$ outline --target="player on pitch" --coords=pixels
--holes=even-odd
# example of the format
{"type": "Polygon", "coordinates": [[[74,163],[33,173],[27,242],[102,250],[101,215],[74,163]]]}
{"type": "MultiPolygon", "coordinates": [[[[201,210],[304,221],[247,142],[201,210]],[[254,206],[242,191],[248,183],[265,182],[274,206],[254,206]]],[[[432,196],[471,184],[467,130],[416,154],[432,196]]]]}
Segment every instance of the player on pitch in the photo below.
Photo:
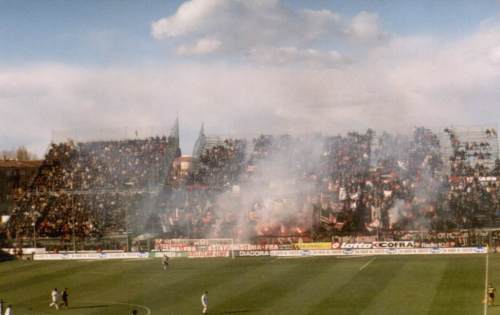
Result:
{"type": "Polygon", "coordinates": [[[5,310],[5,315],[13,315],[13,309],[11,304],[10,303],[7,307],[6,312],[5,310]]]}
{"type": "Polygon", "coordinates": [[[491,283],[488,286],[487,290],[488,304],[489,306],[493,306],[495,304],[496,288],[495,289],[491,283]]]}
{"type": "Polygon", "coordinates": [[[65,308],[69,308],[69,300],[68,302],[69,295],[67,289],[68,288],[64,288],[64,289],[61,296],[62,298],[62,306],[67,307],[65,308]]]}
{"type": "Polygon", "coordinates": [[[208,293],[206,290],[201,297],[201,303],[203,308],[202,313],[203,314],[207,314],[208,308],[208,293]]]}
{"type": "Polygon", "coordinates": [[[49,307],[53,307],[53,306],[58,310],[59,310],[60,304],[60,300],[61,298],[60,293],[59,293],[57,288],[54,288],[51,293],[51,298],[52,302],[49,306],[49,307]]]}
{"type": "Polygon", "coordinates": [[[169,265],[169,256],[168,258],[167,254],[164,254],[162,261],[164,271],[165,270],[167,270],[167,268],[169,265]]]}

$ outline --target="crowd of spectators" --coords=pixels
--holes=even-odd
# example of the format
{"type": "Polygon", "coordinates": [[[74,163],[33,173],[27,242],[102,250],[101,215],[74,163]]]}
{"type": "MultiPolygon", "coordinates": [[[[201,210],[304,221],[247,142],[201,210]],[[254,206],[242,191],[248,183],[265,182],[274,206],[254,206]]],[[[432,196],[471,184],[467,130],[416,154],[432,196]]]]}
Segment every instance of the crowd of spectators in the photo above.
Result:
{"type": "Polygon", "coordinates": [[[157,185],[160,181],[160,174],[166,173],[166,155],[168,143],[166,137],[156,137],[154,138],[119,141],[109,141],[78,143],[76,144],[70,141],[58,144],[52,144],[41,169],[42,174],[35,179],[35,187],[40,191],[75,190],[113,189],[126,188],[141,188],[150,185],[157,185]]]}
{"type": "Polygon", "coordinates": [[[108,233],[121,233],[138,228],[129,222],[145,224],[144,211],[140,211],[149,204],[154,204],[158,192],[163,185],[168,171],[168,161],[172,154],[167,137],[154,137],[143,139],[78,143],[70,141],[51,145],[43,163],[29,190],[18,198],[12,211],[7,232],[10,237],[33,235],[40,237],[58,237],[68,239],[74,236],[81,237],[99,237],[108,233]]]}
{"type": "Polygon", "coordinates": [[[374,234],[390,231],[429,230],[436,231],[497,225],[500,217],[500,162],[489,167],[480,160],[493,160],[489,137],[496,137],[496,129],[484,130],[485,140],[463,142],[454,129],[446,129],[453,151],[451,156],[444,158],[440,138],[428,128],[415,128],[411,136],[402,136],[385,133],[377,135],[371,129],[363,133],[353,132],[336,136],[311,135],[299,137],[262,135],[250,140],[232,139],[204,148],[184,181],[174,186],[169,178],[169,142],[165,137],[140,140],[53,144],[29,192],[22,196],[16,204],[9,226],[10,236],[29,235],[34,228],[39,236],[70,238],[73,233],[79,237],[100,236],[112,232],[132,232],[131,222],[143,222],[142,229],[174,238],[244,238],[288,235],[321,238],[333,235],[374,234]]]}
{"type": "MultiPolygon", "coordinates": [[[[300,137],[262,135],[252,140],[246,147],[246,152],[233,159],[219,158],[217,154],[207,151],[202,165],[239,165],[235,168],[243,173],[237,176],[224,175],[238,180],[226,181],[226,185],[208,185],[204,187],[204,198],[195,198],[185,207],[174,207],[176,218],[188,213],[191,222],[206,222],[193,229],[196,224],[190,223],[190,229],[176,227],[177,235],[195,237],[233,237],[241,234],[241,226],[252,228],[255,236],[275,235],[279,236],[315,232],[317,237],[334,234],[347,235],[354,233],[378,233],[382,231],[419,230],[445,230],[485,226],[498,224],[499,213],[498,167],[491,169],[480,163],[468,167],[483,171],[473,173],[473,180],[446,170],[439,137],[427,128],[416,128],[411,136],[395,136],[385,133],[377,137],[371,129],[364,133],[351,132],[343,136],[326,137],[319,135],[300,137]],[[284,178],[273,160],[277,160],[287,171],[286,179],[293,184],[286,186],[287,196],[274,196],[271,205],[265,200],[266,192],[261,193],[264,197],[255,196],[247,191],[248,184],[256,181],[267,190],[276,189],[269,177],[279,180],[284,178]],[[221,191],[235,190],[244,197],[233,204],[233,210],[228,217],[220,197],[221,191]],[[276,225],[266,213],[274,213],[280,207],[289,209],[276,225]],[[490,175],[488,182],[480,176],[490,175]],[[270,172],[271,176],[263,176],[262,172],[270,172]],[[238,212],[246,214],[242,220],[238,212]],[[221,224],[227,228],[220,229],[221,224]]],[[[219,167],[205,167],[216,172],[226,172],[219,167]]],[[[478,141],[477,147],[486,151],[487,146],[478,141]]],[[[477,149],[473,142],[465,146],[470,149],[477,149]]],[[[165,213],[173,213],[169,206],[165,206],[165,213]]],[[[495,131],[491,129],[488,137],[493,136],[495,131]]],[[[196,190],[196,179],[191,187],[196,190]]],[[[200,193],[187,191],[187,195],[200,193]]]]}
{"type": "Polygon", "coordinates": [[[496,129],[492,128],[481,132],[482,136],[478,137],[478,141],[462,141],[455,130],[448,128],[444,131],[448,134],[453,150],[453,154],[449,157],[450,163],[450,170],[448,198],[448,202],[455,215],[457,223],[464,227],[469,228],[473,227],[497,220],[500,216],[500,162],[496,160],[493,168],[489,167],[480,161],[491,159],[492,154],[491,151],[492,143],[497,142],[497,136],[496,129]]]}
{"type": "Polygon", "coordinates": [[[239,177],[242,173],[242,169],[245,156],[246,141],[237,139],[226,139],[223,144],[216,145],[202,152],[195,172],[190,173],[189,184],[199,184],[211,187],[217,189],[222,189],[230,187],[239,181],[239,177]]]}

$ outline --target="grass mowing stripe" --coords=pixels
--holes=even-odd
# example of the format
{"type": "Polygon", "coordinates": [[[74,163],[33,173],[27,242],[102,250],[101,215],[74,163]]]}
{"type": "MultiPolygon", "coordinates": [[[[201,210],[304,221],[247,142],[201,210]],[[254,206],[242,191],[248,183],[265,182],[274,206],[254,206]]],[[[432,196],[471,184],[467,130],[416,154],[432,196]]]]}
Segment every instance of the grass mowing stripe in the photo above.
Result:
{"type": "MultiPolygon", "coordinates": [[[[116,296],[116,287],[110,286],[97,291],[86,290],[86,294],[81,296],[81,300],[90,301],[102,300],[111,301],[115,301],[119,300],[123,302],[145,305],[154,305],[165,301],[165,296],[162,294],[168,294],[182,283],[191,283],[194,273],[199,271],[201,268],[193,268],[193,261],[185,259],[181,263],[176,260],[167,271],[164,271],[159,258],[155,260],[146,261],[142,264],[130,264],[125,261],[114,262],[114,269],[118,270],[126,280],[126,286],[120,289],[120,294],[118,298],[116,296]],[[135,272],[127,272],[127,268],[134,268],[135,272]],[[158,298],[158,301],[152,301],[152,298],[158,298]]],[[[218,268],[222,268],[229,263],[227,260],[218,264],[218,268]]],[[[100,314],[101,310],[95,310],[92,314],[100,314]]]]}
{"type": "Polygon", "coordinates": [[[359,266],[364,260],[357,261],[335,260],[320,258],[315,258],[321,261],[322,268],[314,268],[314,274],[309,277],[306,281],[301,281],[299,285],[295,287],[289,288],[288,292],[283,296],[277,299],[273,299],[273,304],[265,310],[267,314],[308,314],[312,306],[327,298],[332,287],[339,287],[350,281],[355,274],[359,272],[359,266]]]}
{"type": "Polygon", "coordinates": [[[232,284],[233,291],[227,288],[223,288],[227,293],[224,302],[216,304],[212,309],[217,312],[261,312],[275,300],[286,294],[290,289],[296,287],[313,273],[313,267],[308,270],[304,270],[303,262],[288,260],[284,260],[277,264],[273,264],[268,266],[267,270],[264,270],[265,274],[257,278],[251,279],[245,279],[241,282],[239,281],[232,284]]]}
{"type": "Polygon", "coordinates": [[[438,288],[432,302],[428,315],[442,315],[446,314],[461,315],[469,315],[478,314],[483,298],[483,273],[484,259],[482,255],[451,255],[442,258],[447,260],[446,268],[442,274],[438,288]]]}
{"type": "MultiPolygon", "coordinates": [[[[289,261],[282,261],[275,263],[270,263],[273,261],[266,258],[244,258],[246,264],[253,266],[256,262],[260,262],[258,268],[253,267],[249,268],[250,270],[239,274],[223,284],[219,284],[210,289],[212,302],[212,305],[210,306],[211,312],[238,312],[242,311],[249,312],[257,311],[256,308],[262,306],[257,303],[251,303],[252,299],[258,298],[258,294],[245,294],[251,292],[255,292],[256,288],[260,286],[260,293],[266,292],[265,286],[273,279],[283,277],[287,277],[295,273],[296,263],[289,261]],[[250,306],[246,303],[250,301],[250,306]]],[[[196,298],[199,300],[199,296],[196,298]]]]}
{"type": "Polygon", "coordinates": [[[20,272],[24,270],[24,269],[28,269],[32,270],[35,268],[46,268],[46,264],[43,263],[45,262],[39,261],[25,261],[14,260],[10,261],[0,262],[0,277],[6,276],[14,273],[15,272],[20,272]]]}
{"type": "MultiPolygon", "coordinates": [[[[118,274],[118,270],[114,269],[114,273],[110,270],[105,276],[92,277],[86,276],[82,277],[78,272],[74,272],[74,267],[67,272],[62,273],[57,267],[54,273],[46,277],[43,281],[39,281],[38,277],[25,278],[26,280],[21,283],[15,282],[12,284],[16,290],[22,290],[23,294],[17,298],[16,304],[25,305],[29,305],[29,307],[36,307],[45,309],[49,302],[49,297],[51,289],[55,287],[61,288],[61,283],[65,287],[70,288],[70,292],[72,299],[77,300],[82,298],[81,294],[87,290],[93,289],[99,293],[108,288],[110,283],[118,280],[122,273],[118,274]],[[31,280],[31,285],[25,285],[26,282],[31,280]]],[[[94,264],[76,264],[76,262],[72,262],[77,270],[88,269],[100,268],[94,264]]],[[[141,268],[141,266],[131,265],[136,267],[127,270],[132,273],[141,268]]],[[[47,264],[56,265],[61,262],[47,262],[47,264]]],[[[109,262],[103,266],[109,266],[109,262]]]]}
{"type": "Polygon", "coordinates": [[[347,283],[339,287],[333,287],[329,292],[329,297],[325,298],[311,308],[310,314],[325,314],[348,315],[360,314],[376,297],[378,292],[380,292],[406,263],[406,261],[395,257],[378,258],[369,269],[366,269],[362,272],[357,272],[353,278],[347,283]]]}
{"type": "Polygon", "coordinates": [[[378,293],[376,297],[362,312],[363,315],[384,314],[401,314],[426,315],[430,309],[432,300],[438,287],[441,275],[446,267],[446,263],[441,257],[414,257],[405,259],[407,262],[401,269],[397,270],[385,287],[378,293]]]}
{"type": "MultiPolygon", "coordinates": [[[[152,291],[149,297],[145,297],[141,302],[150,305],[160,305],[162,306],[153,310],[155,313],[176,314],[190,314],[199,312],[200,298],[202,293],[205,289],[209,291],[210,300],[217,300],[220,293],[224,288],[228,287],[228,283],[237,282],[241,279],[248,276],[251,277],[260,276],[268,267],[268,261],[261,259],[246,259],[239,260],[220,259],[198,260],[190,260],[197,264],[198,268],[192,271],[191,277],[180,282],[176,280],[175,282],[169,281],[169,276],[167,273],[165,280],[168,285],[163,295],[159,295],[152,291]]],[[[144,294],[148,295],[147,290],[144,294]]]]}
{"type": "MultiPolygon", "coordinates": [[[[48,262],[44,263],[46,268],[41,273],[40,268],[28,269],[23,270],[21,273],[13,273],[7,277],[2,277],[2,284],[0,284],[0,291],[9,290],[7,291],[22,290],[26,286],[35,283],[49,282],[53,280],[55,273],[59,275],[68,273],[72,274],[79,271],[83,268],[79,265],[74,264],[74,262],[65,261],[63,262],[48,262]],[[13,286],[14,282],[16,286],[13,286]]],[[[85,266],[90,269],[96,268],[97,261],[95,264],[85,266]]]]}

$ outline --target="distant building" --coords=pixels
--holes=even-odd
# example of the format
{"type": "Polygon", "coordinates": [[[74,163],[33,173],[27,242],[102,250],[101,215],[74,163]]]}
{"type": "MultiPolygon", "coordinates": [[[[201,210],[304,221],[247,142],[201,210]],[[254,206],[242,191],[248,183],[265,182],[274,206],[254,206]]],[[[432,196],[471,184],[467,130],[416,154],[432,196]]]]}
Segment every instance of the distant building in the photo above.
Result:
{"type": "Polygon", "coordinates": [[[186,177],[189,173],[193,166],[193,157],[189,155],[183,155],[181,156],[176,158],[174,161],[173,167],[174,171],[174,175],[176,179],[182,179],[186,177]]]}
{"type": "Polygon", "coordinates": [[[0,214],[6,214],[8,208],[12,203],[15,194],[27,190],[31,182],[36,175],[42,163],[40,160],[30,161],[4,160],[0,160],[0,214]]]}
{"type": "Polygon", "coordinates": [[[204,128],[202,124],[199,134],[198,138],[195,143],[193,153],[193,159],[198,160],[204,151],[209,150],[214,147],[220,145],[225,145],[225,141],[226,139],[225,137],[217,136],[209,136],[205,135],[204,128]]]}

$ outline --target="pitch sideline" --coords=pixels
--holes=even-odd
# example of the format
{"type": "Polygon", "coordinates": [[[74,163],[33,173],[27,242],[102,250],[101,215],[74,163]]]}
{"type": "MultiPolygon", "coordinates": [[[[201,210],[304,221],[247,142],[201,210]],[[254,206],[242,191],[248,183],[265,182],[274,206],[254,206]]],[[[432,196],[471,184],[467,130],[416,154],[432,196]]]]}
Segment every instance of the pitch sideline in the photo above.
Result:
{"type": "Polygon", "coordinates": [[[485,272],[485,284],[484,301],[483,305],[484,305],[483,311],[483,315],[487,315],[488,311],[488,298],[487,294],[488,284],[488,278],[489,260],[489,254],[487,251],[486,255],[485,272]]]}

